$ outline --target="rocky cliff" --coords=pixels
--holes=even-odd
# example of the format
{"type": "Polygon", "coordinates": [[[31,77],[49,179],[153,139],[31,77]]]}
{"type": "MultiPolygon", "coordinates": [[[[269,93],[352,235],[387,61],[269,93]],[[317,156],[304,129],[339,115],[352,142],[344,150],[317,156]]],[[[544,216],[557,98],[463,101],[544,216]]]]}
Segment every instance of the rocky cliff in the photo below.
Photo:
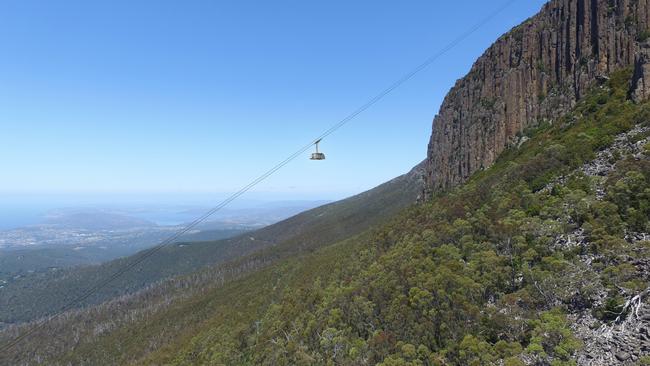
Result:
{"type": "Polygon", "coordinates": [[[428,149],[426,173],[428,191],[444,190],[464,182],[473,173],[491,165],[503,150],[516,142],[526,129],[565,113],[595,84],[605,79],[610,72],[625,67],[635,67],[635,77],[630,88],[633,99],[643,99],[650,94],[650,80],[646,77],[650,71],[647,40],[650,36],[650,0],[551,0],[539,13],[497,40],[474,64],[468,75],[458,81],[446,97],[433,123],[433,130],[428,149]]]}

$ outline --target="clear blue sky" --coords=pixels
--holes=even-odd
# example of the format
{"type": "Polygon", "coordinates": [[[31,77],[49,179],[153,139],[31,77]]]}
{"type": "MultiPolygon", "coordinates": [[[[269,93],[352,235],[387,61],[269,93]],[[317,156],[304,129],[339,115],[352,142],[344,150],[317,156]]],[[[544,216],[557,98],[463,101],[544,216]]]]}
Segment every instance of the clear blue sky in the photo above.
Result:
{"type": "MultiPolygon", "coordinates": [[[[103,194],[141,193],[228,192],[236,190],[297,149],[479,21],[502,3],[482,0],[452,1],[360,1],[338,0],[319,1],[115,0],[108,1],[66,0],[4,0],[0,6],[0,194],[84,193],[103,194]]],[[[425,157],[432,120],[443,98],[456,79],[466,74],[473,61],[500,35],[538,11],[545,0],[520,0],[413,80],[323,142],[326,162],[310,162],[307,155],[286,167],[256,189],[257,193],[299,198],[332,199],[368,189],[405,172],[425,157]]]]}

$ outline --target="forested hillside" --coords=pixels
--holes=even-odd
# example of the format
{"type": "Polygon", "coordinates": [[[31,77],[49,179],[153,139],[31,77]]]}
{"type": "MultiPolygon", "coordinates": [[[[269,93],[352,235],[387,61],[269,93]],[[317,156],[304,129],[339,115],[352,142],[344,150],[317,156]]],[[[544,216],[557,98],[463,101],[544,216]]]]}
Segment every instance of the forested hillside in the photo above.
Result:
{"type": "MultiPolygon", "coordinates": [[[[330,244],[360,232],[385,220],[414,202],[424,189],[419,165],[411,172],[359,195],[310,210],[273,225],[229,239],[204,242],[184,242],[173,244],[165,248],[132,271],[127,273],[83,302],[80,306],[94,304],[142,289],[164,279],[197,271],[204,267],[226,262],[264,249],[281,245],[289,245],[297,251],[308,251],[325,244],[330,244]]],[[[137,257],[140,253],[120,259],[100,265],[33,273],[16,279],[0,288],[0,325],[27,321],[51,314],[86,290],[108,277],[137,257]]]]}
{"type": "MultiPolygon", "coordinates": [[[[528,130],[491,167],[473,175],[467,183],[403,211],[388,222],[357,235],[341,235],[339,243],[327,246],[324,240],[303,250],[302,241],[288,241],[238,260],[166,282],[136,294],[58,318],[0,358],[5,364],[104,364],[351,365],[601,365],[650,363],[650,344],[644,330],[650,329],[650,315],[643,305],[649,289],[650,247],[650,104],[630,101],[631,69],[616,72],[596,87],[567,114],[528,130]]],[[[4,341],[26,329],[15,327],[0,335],[4,341]]]]}

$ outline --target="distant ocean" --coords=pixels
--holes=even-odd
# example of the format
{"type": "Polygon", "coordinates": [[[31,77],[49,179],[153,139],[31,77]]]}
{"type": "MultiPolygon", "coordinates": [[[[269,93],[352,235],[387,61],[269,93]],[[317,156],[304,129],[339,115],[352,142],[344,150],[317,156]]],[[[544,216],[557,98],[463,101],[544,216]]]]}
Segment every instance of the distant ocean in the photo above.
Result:
{"type": "MultiPolygon", "coordinates": [[[[44,216],[51,210],[56,209],[56,207],[17,207],[13,205],[4,205],[0,203],[0,230],[5,230],[34,225],[44,222],[44,216]]],[[[126,215],[143,219],[153,222],[159,225],[176,225],[191,221],[195,218],[196,214],[182,210],[175,211],[169,210],[155,210],[154,209],[141,212],[125,212],[126,215]]]]}
{"type": "Polygon", "coordinates": [[[48,208],[40,207],[42,208],[32,207],[20,207],[4,205],[0,203],[0,230],[4,230],[33,225],[42,222],[43,215],[48,211],[48,208]]]}
{"type": "Polygon", "coordinates": [[[42,223],[45,215],[49,211],[58,207],[66,206],[68,199],[64,198],[52,197],[48,195],[26,194],[0,194],[0,230],[4,230],[33,225],[42,223]]]}
{"type": "MultiPolygon", "coordinates": [[[[203,204],[208,203],[219,202],[221,197],[193,197],[166,197],[160,198],[156,196],[148,197],[118,197],[95,195],[6,195],[0,194],[0,230],[4,230],[40,224],[45,221],[45,215],[52,210],[71,208],[104,209],[117,213],[150,221],[160,225],[177,225],[190,222],[205,213],[209,209],[203,204]]],[[[249,214],[254,215],[277,208],[298,206],[307,209],[323,203],[323,201],[300,201],[242,200],[224,209],[220,213],[222,217],[234,212],[238,216],[249,214]]],[[[215,215],[214,220],[221,216],[215,215]]]]}

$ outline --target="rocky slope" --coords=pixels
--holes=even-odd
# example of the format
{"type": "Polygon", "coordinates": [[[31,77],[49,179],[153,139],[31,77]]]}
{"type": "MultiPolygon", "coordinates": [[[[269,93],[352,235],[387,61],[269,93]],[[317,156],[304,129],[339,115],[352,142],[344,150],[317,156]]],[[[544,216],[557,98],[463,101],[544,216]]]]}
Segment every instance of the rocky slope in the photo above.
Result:
{"type": "Polygon", "coordinates": [[[433,131],[428,148],[427,167],[427,186],[429,191],[439,191],[455,186],[467,180],[471,174],[490,166],[507,147],[515,142],[526,129],[564,114],[595,84],[604,80],[612,70],[634,66],[635,74],[630,91],[635,100],[644,99],[648,94],[648,46],[645,40],[649,37],[650,11],[650,0],[551,0],[539,13],[497,40],[475,63],[468,74],[451,89],[433,122],[433,131]]]}
{"type": "MultiPolygon", "coordinates": [[[[590,306],[574,306],[568,315],[572,324],[571,328],[584,345],[577,355],[577,365],[603,366],[619,364],[628,365],[638,365],[643,356],[650,352],[650,309],[647,302],[650,288],[638,293],[629,293],[621,288],[627,300],[614,321],[609,324],[600,323],[593,315],[595,309],[604,305],[609,294],[601,285],[595,285],[595,279],[602,275],[603,270],[593,263],[604,261],[604,256],[588,253],[588,248],[594,246],[585,233],[584,226],[569,221],[566,225],[574,225],[575,229],[569,235],[561,235],[556,238],[554,248],[558,250],[572,249],[585,253],[579,256],[583,287],[593,286],[595,290],[590,306]]],[[[625,159],[632,159],[636,161],[646,161],[650,158],[644,151],[646,145],[650,143],[650,126],[637,126],[632,129],[617,136],[613,144],[598,153],[595,159],[584,164],[573,173],[592,178],[595,184],[596,200],[603,201],[606,196],[605,186],[609,177],[616,171],[618,164],[625,159]]],[[[636,271],[642,273],[647,282],[650,271],[650,262],[640,254],[636,258],[626,257],[620,259],[616,264],[627,263],[636,271]]],[[[621,238],[631,245],[636,245],[650,238],[648,233],[627,231],[621,238]]],[[[570,176],[561,176],[538,193],[551,192],[554,188],[567,184],[570,176]]]]}

